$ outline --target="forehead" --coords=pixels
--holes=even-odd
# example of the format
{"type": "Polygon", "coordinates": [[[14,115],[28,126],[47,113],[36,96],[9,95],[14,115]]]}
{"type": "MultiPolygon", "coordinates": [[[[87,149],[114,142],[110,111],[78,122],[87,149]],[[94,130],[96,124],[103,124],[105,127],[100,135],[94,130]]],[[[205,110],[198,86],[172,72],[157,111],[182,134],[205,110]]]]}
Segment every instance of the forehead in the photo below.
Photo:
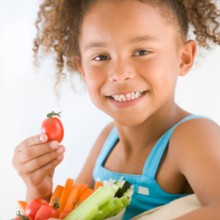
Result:
{"type": "MultiPolygon", "coordinates": [[[[153,16],[156,14],[159,14],[161,18],[162,17],[162,13],[161,7],[159,7],[155,4],[145,3],[147,2],[142,2],[138,0],[95,0],[90,6],[88,10],[85,14],[83,20],[85,20],[89,15],[89,19],[97,17],[104,19],[102,20],[107,20],[104,18],[111,18],[113,22],[116,18],[119,23],[122,22],[132,16],[138,18],[142,19],[146,19],[146,15],[153,16]],[[154,11],[154,15],[152,13],[152,11],[154,11]]],[[[162,20],[165,20],[164,16],[162,20]]]]}
{"type": "MultiPolygon", "coordinates": [[[[177,27],[173,23],[168,21],[164,16],[160,8],[159,8],[154,5],[141,2],[137,0],[98,0],[93,4],[85,14],[82,23],[80,33],[81,37],[85,33],[88,37],[88,33],[99,36],[105,32],[114,33],[114,35],[121,33],[126,35],[138,33],[146,33],[160,37],[166,37],[166,35],[177,35],[177,27]]],[[[112,36],[104,36],[108,38],[112,36]]]]}

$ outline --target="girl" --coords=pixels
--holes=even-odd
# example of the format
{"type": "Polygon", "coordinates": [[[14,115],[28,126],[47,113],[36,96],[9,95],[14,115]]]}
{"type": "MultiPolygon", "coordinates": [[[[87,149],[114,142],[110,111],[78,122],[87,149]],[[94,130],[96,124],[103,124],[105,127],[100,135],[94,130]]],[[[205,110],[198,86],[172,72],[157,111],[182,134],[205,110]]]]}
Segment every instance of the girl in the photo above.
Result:
{"type": "MultiPolygon", "coordinates": [[[[35,56],[42,48],[44,52],[54,51],[57,56],[57,68],[58,80],[61,76],[63,67],[67,66],[71,71],[80,73],[87,86],[89,94],[94,104],[100,109],[112,117],[113,121],[104,128],[94,145],[88,158],[76,182],[86,182],[92,187],[96,178],[103,180],[111,178],[116,179],[123,177],[134,185],[134,193],[131,204],[127,209],[124,219],[129,219],[142,212],[167,203],[173,200],[193,193],[197,195],[203,207],[184,216],[179,219],[219,219],[220,213],[220,148],[220,128],[216,123],[204,117],[193,114],[184,110],[175,103],[175,88],[178,76],[184,76],[189,72],[193,64],[197,49],[197,44],[202,47],[208,47],[211,43],[220,44],[219,22],[220,14],[216,4],[208,0],[175,0],[59,0],[53,1],[45,0],[39,11],[37,25],[38,31],[35,41],[35,56]],[[196,35],[196,40],[190,40],[186,37],[191,27],[196,35]]],[[[42,134],[33,137],[29,137],[16,147],[13,162],[15,168],[23,179],[27,187],[27,201],[37,197],[49,199],[52,191],[52,181],[55,168],[63,159],[64,148],[55,141],[47,142],[47,137],[42,134]]]]}

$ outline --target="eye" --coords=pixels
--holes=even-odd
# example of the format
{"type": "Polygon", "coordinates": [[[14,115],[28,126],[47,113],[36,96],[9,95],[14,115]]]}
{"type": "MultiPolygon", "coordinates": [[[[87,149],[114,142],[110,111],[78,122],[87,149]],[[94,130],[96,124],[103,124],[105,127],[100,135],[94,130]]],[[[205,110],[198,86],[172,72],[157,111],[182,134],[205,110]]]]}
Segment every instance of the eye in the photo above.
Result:
{"type": "Polygon", "coordinates": [[[95,56],[92,60],[97,61],[103,61],[111,59],[107,56],[105,55],[97,55],[99,56],[95,56]]]}
{"type": "Polygon", "coordinates": [[[151,53],[151,51],[142,49],[141,50],[137,50],[134,54],[134,56],[143,56],[151,53]]]}

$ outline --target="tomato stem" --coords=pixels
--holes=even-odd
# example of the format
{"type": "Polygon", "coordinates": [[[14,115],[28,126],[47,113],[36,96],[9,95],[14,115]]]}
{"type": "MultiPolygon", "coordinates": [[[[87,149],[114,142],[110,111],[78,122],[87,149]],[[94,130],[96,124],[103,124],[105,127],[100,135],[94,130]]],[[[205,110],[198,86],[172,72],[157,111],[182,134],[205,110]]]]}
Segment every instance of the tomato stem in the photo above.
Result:
{"type": "Polygon", "coordinates": [[[19,217],[19,220],[28,220],[30,219],[26,216],[22,215],[20,211],[18,211],[17,217],[19,217]]]}
{"type": "Polygon", "coordinates": [[[53,207],[57,209],[60,207],[59,204],[58,198],[56,198],[58,197],[54,198],[53,203],[53,207]]]}
{"type": "Polygon", "coordinates": [[[57,113],[53,111],[49,113],[48,112],[47,117],[51,119],[51,118],[55,116],[62,117],[60,116],[61,112],[59,112],[57,113]]]}

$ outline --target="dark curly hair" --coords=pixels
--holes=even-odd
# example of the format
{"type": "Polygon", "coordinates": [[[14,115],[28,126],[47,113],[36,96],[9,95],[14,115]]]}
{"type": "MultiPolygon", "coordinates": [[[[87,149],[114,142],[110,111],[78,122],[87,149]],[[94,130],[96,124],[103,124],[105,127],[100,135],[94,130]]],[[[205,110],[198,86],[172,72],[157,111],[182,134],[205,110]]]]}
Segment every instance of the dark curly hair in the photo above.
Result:
{"type": "MultiPolygon", "coordinates": [[[[57,75],[58,81],[62,75],[63,68],[66,67],[72,72],[77,72],[76,60],[76,56],[80,54],[78,42],[79,28],[84,15],[97,0],[44,0],[40,6],[36,22],[37,33],[34,42],[34,51],[35,59],[38,59],[39,53],[47,54],[47,53],[52,52],[56,55],[57,75]]],[[[220,22],[220,11],[217,6],[217,4],[212,0],[135,0],[137,1],[155,6],[159,6],[164,15],[168,17],[172,16],[172,21],[174,20],[178,25],[183,39],[186,39],[190,28],[192,28],[198,43],[201,47],[209,48],[211,43],[220,45],[220,34],[219,30],[220,22]]]]}

